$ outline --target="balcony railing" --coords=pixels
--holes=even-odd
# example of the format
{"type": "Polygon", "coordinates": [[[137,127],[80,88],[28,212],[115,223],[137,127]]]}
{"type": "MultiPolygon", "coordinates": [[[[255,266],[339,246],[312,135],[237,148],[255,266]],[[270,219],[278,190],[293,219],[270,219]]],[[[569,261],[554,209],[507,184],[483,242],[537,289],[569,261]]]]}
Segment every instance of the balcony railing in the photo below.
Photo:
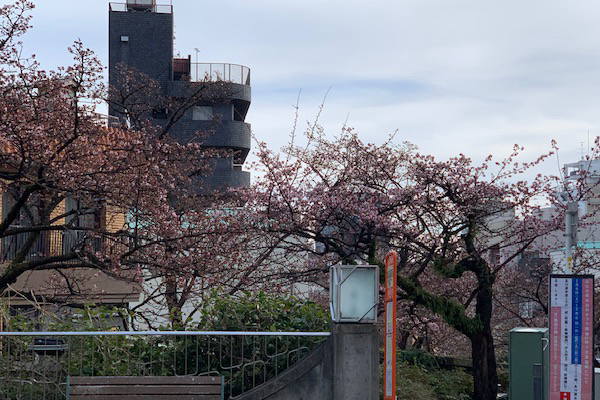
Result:
{"type": "Polygon", "coordinates": [[[110,2],[109,7],[110,11],[117,12],[139,11],[146,12],[151,12],[163,14],[173,14],[173,7],[171,3],[167,4],[156,4],[156,2],[151,0],[129,0],[126,2],[110,2]]]}
{"type": "Polygon", "coordinates": [[[242,65],[223,63],[191,63],[189,66],[189,71],[182,71],[183,64],[179,64],[174,79],[178,81],[205,82],[219,82],[217,81],[229,82],[249,86],[251,83],[250,74],[250,68],[242,65]]]}
{"type": "MultiPolygon", "coordinates": [[[[91,237],[84,231],[45,231],[40,233],[34,244],[28,252],[25,259],[29,261],[42,259],[47,257],[64,255],[73,253],[75,250],[80,249],[86,246],[93,251],[102,251],[104,246],[102,238],[91,237]]],[[[17,255],[22,251],[31,233],[27,232],[0,238],[0,262],[6,262],[15,259],[17,255]]]]}
{"type": "Polygon", "coordinates": [[[95,122],[100,125],[106,127],[117,127],[121,125],[121,122],[119,118],[115,116],[112,116],[100,113],[94,113],[92,116],[95,122]]]}

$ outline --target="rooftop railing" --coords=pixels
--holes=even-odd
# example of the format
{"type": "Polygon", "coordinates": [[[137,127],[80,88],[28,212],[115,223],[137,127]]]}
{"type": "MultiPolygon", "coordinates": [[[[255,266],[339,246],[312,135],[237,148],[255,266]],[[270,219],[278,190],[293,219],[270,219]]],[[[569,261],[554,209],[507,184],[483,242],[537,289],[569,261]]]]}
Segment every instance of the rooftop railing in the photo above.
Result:
{"type": "Polygon", "coordinates": [[[174,332],[157,331],[146,332],[0,332],[0,400],[63,400],[67,398],[69,377],[110,376],[224,376],[224,399],[232,399],[277,376],[306,356],[329,336],[330,332],[229,332],[219,331],[197,332],[192,331],[174,332]]]}
{"type": "Polygon", "coordinates": [[[155,2],[150,2],[147,0],[129,0],[126,2],[110,2],[109,7],[110,11],[117,12],[139,11],[144,12],[151,12],[163,14],[173,14],[173,7],[171,3],[156,4],[155,2]]]}
{"type": "Polygon", "coordinates": [[[250,73],[250,68],[242,65],[223,63],[191,63],[190,66],[189,76],[185,73],[177,73],[174,80],[197,82],[219,82],[217,81],[229,82],[248,86],[251,84],[250,73]]]}
{"type": "Polygon", "coordinates": [[[121,125],[121,121],[118,117],[100,113],[94,113],[93,116],[94,121],[100,125],[106,127],[117,127],[121,125]]]}

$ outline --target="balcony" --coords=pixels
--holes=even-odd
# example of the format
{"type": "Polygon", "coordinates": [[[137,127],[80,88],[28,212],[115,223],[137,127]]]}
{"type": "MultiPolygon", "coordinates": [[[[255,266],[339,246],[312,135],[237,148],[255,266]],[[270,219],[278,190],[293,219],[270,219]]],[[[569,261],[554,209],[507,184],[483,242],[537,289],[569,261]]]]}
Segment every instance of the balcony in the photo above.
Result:
{"type": "Polygon", "coordinates": [[[121,121],[118,117],[112,116],[106,114],[94,112],[92,116],[93,121],[99,125],[105,127],[119,127],[122,125],[121,121]]]}
{"type": "MultiPolygon", "coordinates": [[[[47,257],[66,255],[85,247],[89,250],[96,251],[100,251],[107,250],[104,241],[100,238],[95,237],[91,238],[85,231],[45,231],[39,233],[39,237],[26,255],[25,260],[30,261],[43,259],[47,257]]],[[[0,239],[0,263],[7,262],[13,260],[22,249],[31,234],[27,232],[5,237],[0,239]]]]}
{"type": "Polygon", "coordinates": [[[174,81],[205,82],[225,82],[243,85],[250,86],[251,82],[250,78],[251,74],[249,68],[245,66],[236,64],[220,63],[193,63],[188,59],[173,59],[174,81]]]}
{"type": "Polygon", "coordinates": [[[173,14],[173,9],[172,2],[160,4],[157,4],[156,0],[128,0],[125,2],[110,2],[109,7],[110,11],[115,12],[150,12],[164,14],[173,14]]]}
{"type": "Polygon", "coordinates": [[[208,147],[220,147],[240,149],[247,153],[251,147],[251,125],[247,123],[239,121],[206,121],[180,120],[176,126],[176,135],[177,139],[184,143],[193,142],[199,142],[208,147]]]}
{"type": "Polygon", "coordinates": [[[251,180],[251,175],[249,171],[234,170],[230,171],[215,171],[215,173],[209,176],[203,177],[200,181],[203,190],[220,190],[224,188],[241,188],[250,186],[251,180]]]}

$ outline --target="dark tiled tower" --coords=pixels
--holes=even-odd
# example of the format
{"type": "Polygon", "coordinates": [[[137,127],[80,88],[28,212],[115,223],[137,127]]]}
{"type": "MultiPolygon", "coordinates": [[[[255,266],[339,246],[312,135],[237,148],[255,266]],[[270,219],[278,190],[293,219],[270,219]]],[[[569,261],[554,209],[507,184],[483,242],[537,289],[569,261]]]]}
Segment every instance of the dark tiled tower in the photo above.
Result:
{"type": "Polygon", "coordinates": [[[194,91],[195,82],[204,81],[223,93],[218,96],[211,96],[212,100],[200,100],[190,108],[171,130],[172,135],[182,141],[190,140],[197,131],[207,132],[208,136],[203,139],[203,144],[207,147],[230,150],[233,156],[216,160],[213,173],[204,179],[205,189],[249,186],[250,182],[250,173],[241,170],[249,151],[251,140],[250,125],[244,121],[251,102],[250,71],[247,67],[235,64],[193,63],[191,58],[173,58],[173,6],[156,4],[156,0],[128,0],[123,3],[109,3],[109,84],[113,85],[117,83],[117,65],[121,64],[144,73],[158,82],[166,96],[181,99],[189,98],[194,91]]]}

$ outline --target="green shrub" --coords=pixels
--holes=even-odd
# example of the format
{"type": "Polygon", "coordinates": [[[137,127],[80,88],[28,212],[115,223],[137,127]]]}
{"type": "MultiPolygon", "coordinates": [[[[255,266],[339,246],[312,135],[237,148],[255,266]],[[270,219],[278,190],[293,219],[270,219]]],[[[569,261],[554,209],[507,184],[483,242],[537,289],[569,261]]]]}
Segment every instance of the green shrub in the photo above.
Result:
{"type": "Polygon", "coordinates": [[[267,331],[328,331],[330,318],[323,307],[313,302],[302,300],[292,296],[270,295],[263,292],[254,293],[248,292],[234,296],[222,296],[215,292],[206,301],[201,310],[201,320],[193,327],[198,330],[267,331]]]}
{"type": "Polygon", "coordinates": [[[401,362],[398,366],[397,382],[398,390],[398,400],[412,400],[416,399],[423,400],[437,400],[434,390],[429,383],[429,379],[426,371],[420,367],[401,362]]]}
{"type": "Polygon", "coordinates": [[[432,367],[427,368],[421,365],[417,365],[407,362],[399,362],[397,379],[399,400],[411,400],[415,399],[424,400],[471,400],[473,382],[471,375],[460,369],[455,369],[449,370],[432,367]]]}

